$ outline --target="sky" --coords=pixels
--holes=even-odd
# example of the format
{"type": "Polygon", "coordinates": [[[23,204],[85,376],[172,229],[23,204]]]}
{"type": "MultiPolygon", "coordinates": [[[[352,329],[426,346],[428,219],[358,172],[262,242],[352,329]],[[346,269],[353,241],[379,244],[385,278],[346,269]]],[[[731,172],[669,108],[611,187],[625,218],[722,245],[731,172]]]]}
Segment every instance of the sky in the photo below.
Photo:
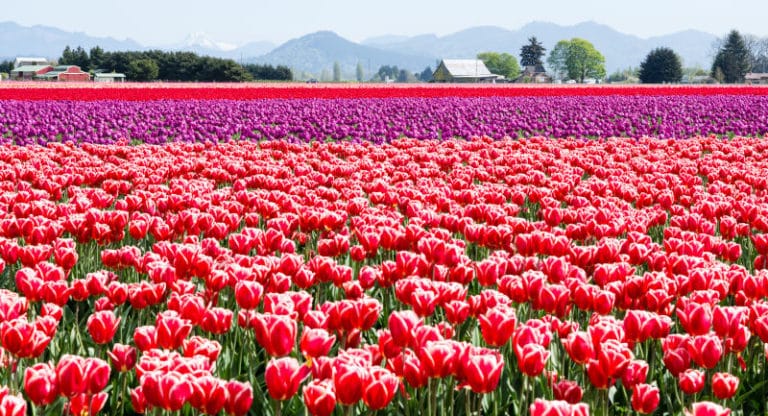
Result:
{"type": "Polygon", "coordinates": [[[7,1],[0,5],[0,21],[13,21],[24,26],[39,25],[53,26],[69,31],[81,31],[93,36],[108,36],[120,39],[131,38],[147,46],[159,46],[180,43],[191,33],[204,32],[216,41],[242,44],[251,41],[268,41],[279,43],[319,30],[331,30],[353,41],[361,41],[370,37],[392,34],[409,36],[428,33],[447,35],[473,26],[492,25],[514,30],[532,21],[540,21],[571,25],[585,21],[593,21],[611,26],[618,31],[643,37],[662,35],[689,29],[706,31],[721,36],[731,29],[760,36],[768,36],[768,27],[765,23],[768,5],[764,0],[739,0],[715,3],[710,0],[649,0],[628,2],[616,0],[553,0],[528,2],[508,0],[467,0],[460,2],[449,0],[390,0],[374,2],[359,0],[268,1],[200,0],[110,0],[98,2],[79,0],[37,0],[32,3],[21,1],[7,1]]]}

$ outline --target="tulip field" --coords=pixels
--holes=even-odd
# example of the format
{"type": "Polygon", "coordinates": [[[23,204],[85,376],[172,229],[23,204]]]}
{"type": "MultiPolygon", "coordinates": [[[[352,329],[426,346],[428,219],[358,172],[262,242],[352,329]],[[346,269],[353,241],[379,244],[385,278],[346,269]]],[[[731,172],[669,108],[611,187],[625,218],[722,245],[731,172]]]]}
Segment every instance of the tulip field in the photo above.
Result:
{"type": "Polygon", "coordinates": [[[745,87],[376,87],[133,85],[110,87],[14,85],[0,87],[0,415],[450,415],[768,415],[768,89],[745,87]]]}

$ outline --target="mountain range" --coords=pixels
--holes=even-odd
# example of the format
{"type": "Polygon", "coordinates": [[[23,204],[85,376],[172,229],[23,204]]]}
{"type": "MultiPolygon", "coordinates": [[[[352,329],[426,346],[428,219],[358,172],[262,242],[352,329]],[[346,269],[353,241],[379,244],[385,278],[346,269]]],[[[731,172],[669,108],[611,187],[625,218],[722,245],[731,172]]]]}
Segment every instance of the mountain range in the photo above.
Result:
{"type": "Polygon", "coordinates": [[[606,57],[606,68],[609,73],[630,67],[637,67],[649,51],[660,46],[670,47],[681,56],[684,66],[697,66],[708,68],[712,59],[713,45],[718,38],[713,34],[692,30],[683,31],[663,36],[644,38],[623,33],[603,24],[588,22],[567,26],[543,22],[533,22],[515,30],[492,26],[478,26],[443,36],[428,34],[409,37],[394,35],[373,37],[356,43],[329,31],[316,32],[276,45],[269,42],[257,41],[238,46],[214,40],[203,33],[194,33],[178,44],[159,47],[144,46],[130,39],[120,40],[108,37],[93,37],[81,32],[70,32],[47,26],[24,27],[13,22],[0,22],[0,58],[12,58],[16,56],[41,56],[54,59],[60,55],[65,46],[90,48],[97,45],[108,51],[158,49],[191,51],[199,54],[232,59],[242,62],[286,65],[297,71],[318,75],[324,71],[331,71],[335,62],[339,63],[346,78],[353,78],[358,63],[362,65],[367,76],[375,73],[381,65],[393,65],[414,71],[421,71],[427,66],[434,66],[441,58],[472,58],[482,51],[508,52],[516,56],[529,37],[535,36],[550,50],[559,40],[577,37],[589,40],[606,57]]]}

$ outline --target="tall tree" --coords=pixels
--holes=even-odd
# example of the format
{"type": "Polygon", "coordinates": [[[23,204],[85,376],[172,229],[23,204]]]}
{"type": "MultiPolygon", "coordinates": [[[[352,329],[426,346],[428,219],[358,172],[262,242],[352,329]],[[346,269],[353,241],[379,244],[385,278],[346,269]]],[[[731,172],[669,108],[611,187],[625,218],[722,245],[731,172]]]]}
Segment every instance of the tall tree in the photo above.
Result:
{"type": "Polygon", "coordinates": [[[342,77],[341,68],[341,64],[337,61],[335,61],[333,65],[333,81],[336,82],[340,82],[342,77]]]}
{"type": "Polygon", "coordinates": [[[482,52],[477,55],[477,59],[482,60],[483,62],[491,73],[504,76],[508,79],[512,79],[517,78],[520,74],[520,67],[515,57],[508,53],[486,52],[482,52]]]}
{"type": "Polygon", "coordinates": [[[543,47],[542,43],[538,41],[535,36],[528,39],[529,43],[521,48],[520,58],[521,57],[520,65],[524,67],[543,65],[542,58],[545,54],[546,48],[543,47]]]}
{"type": "Polygon", "coordinates": [[[649,53],[641,64],[640,69],[639,76],[641,83],[677,83],[681,81],[683,73],[681,61],[679,57],[672,49],[665,47],[661,47],[653,50],[649,53]]]}
{"type": "Polygon", "coordinates": [[[605,59],[601,53],[588,41],[580,38],[574,38],[569,41],[565,40],[558,42],[551,52],[548,62],[553,72],[562,77],[563,73],[567,74],[568,78],[583,83],[585,79],[589,78],[600,79],[604,78],[606,74],[605,67],[605,59]]]}
{"type": "Polygon", "coordinates": [[[725,41],[717,54],[713,63],[711,73],[716,78],[718,68],[722,74],[722,81],[726,83],[734,83],[743,82],[745,74],[750,71],[750,63],[751,57],[743,37],[738,31],[732,30],[727,36],[725,41]]]}
{"type": "Polygon", "coordinates": [[[364,75],[364,70],[363,66],[361,62],[358,62],[356,68],[356,80],[359,82],[363,82],[365,74],[364,75]]]}

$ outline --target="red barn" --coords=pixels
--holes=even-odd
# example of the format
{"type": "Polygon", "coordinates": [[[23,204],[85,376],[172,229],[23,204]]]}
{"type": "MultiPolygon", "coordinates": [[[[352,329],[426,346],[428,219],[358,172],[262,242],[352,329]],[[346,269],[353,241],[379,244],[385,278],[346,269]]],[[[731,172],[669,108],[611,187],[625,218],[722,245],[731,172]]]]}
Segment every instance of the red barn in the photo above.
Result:
{"type": "Polygon", "coordinates": [[[25,65],[13,69],[10,73],[11,79],[18,80],[29,80],[40,77],[54,70],[54,67],[47,65],[25,65]]]}
{"type": "Polygon", "coordinates": [[[81,70],[80,66],[70,65],[61,65],[53,68],[53,70],[37,77],[39,79],[55,81],[74,82],[82,82],[90,80],[90,74],[81,70]]]}

